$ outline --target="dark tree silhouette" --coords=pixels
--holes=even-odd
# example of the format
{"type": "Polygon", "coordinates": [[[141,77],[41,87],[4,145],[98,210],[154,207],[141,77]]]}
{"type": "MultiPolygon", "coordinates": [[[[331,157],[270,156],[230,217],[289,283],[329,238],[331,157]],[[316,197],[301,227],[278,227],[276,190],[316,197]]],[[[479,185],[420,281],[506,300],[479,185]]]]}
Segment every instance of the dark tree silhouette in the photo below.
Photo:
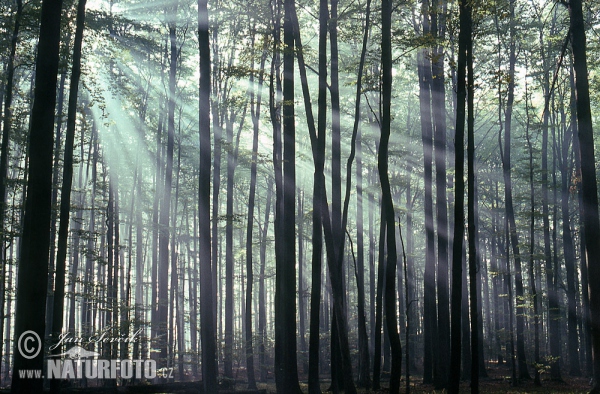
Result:
{"type": "Polygon", "coordinates": [[[600,244],[597,240],[600,236],[600,224],[598,210],[597,183],[595,167],[594,145],[587,64],[585,27],[584,23],[581,0],[571,0],[569,4],[570,12],[571,39],[574,62],[574,68],[579,146],[580,150],[583,206],[589,289],[593,358],[593,368],[594,384],[591,392],[596,393],[600,392],[600,244]]]}
{"type": "Polygon", "coordinates": [[[391,24],[393,8],[391,0],[382,0],[382,37],[381,48],[382,78],[382,101],[381,134],[378,156],[378,168],[382,191],[382,223],[385,222],[385,227],[387,254],[385,281],[385,307],[386,323],[391,347],[392,363],[390,375],[390,393],[399,393],[400,386],[402,355],[402,347],[397,326],[397,316],[395,283],[397,263],[397,254],[395,234],[395,216],[388,172],[388,147],[391,129],[392,66],[391,24]]]}
{"type": "MultiPolygon", "coordinates": [[[[63,182],[61,190],[60,219],[56,262],[55,289],[53,300],[51,331],[53,345],[57,345],[56,341],[63,330],[63,317],[65,286],[65,272],[70,211],[71,203],[71,195],[73,172],[73,152],[75,135],[77,108],[79,83],[81,72],[81,57],[85,17],[86,0],[79,0],[77,8],[77,17],[75,38],[73,52],[73,61],[70,84],[64,159],[63,170],[63,182]]],[[[54,378],[51,382],[51,392],[59,394],[61,381],[54,378]]],[[[62,346],[56,346],[51,353],[55,355],[62,353],[62,346]]],[[[69,315],[74,317],[74,312],[69,315]]]]}
{"type": "Polygon", "coordinates": [[[464,218],[464,193],[465,189],[464,178],[464,137],[466,116],[467,80],[467,53],[471,38],[471,27],[470,8],[466,0],[460,0],[459,5],[460,12],[459,33],[459,44],[457,70],[457,94],[455,140],[454,152],[455,156],[455,178],[454,226],[452,260],[451,329],[451,349],[448,388],[448,393],[458,393],[460,380],[462,342],[461,321],[463,266],[464,218]]]}
{"type": "Polygon", "coordinates": [[[17,299],[16,303],[13,377],[11,393],[27,393],[42,392],[42,379],[22,379],[19,375],[19,370],[30,369],[42,370],[44,357],[43,350],[45,327],[45,303],[47,291],[51,205],[53,133],[59,54],[62,0],[44,0],[42,4],[41,19],[36,67],[34,98],[30,121],[29,154],[29,177],[27,183],[27,194],[20,251],[19,273],[17,283],[17,299]],[[35,334],[39,352],[25,355],[19,350],[21,341],[26,340],[25,336],[35,334]]]}
{"type": "Polygon", "coordinates": [[[200,297],[202,372],[203,387],[206,392],[216,392],[218,371],[216,359],[216,339],[213,309],[213,301],[210,220],[210,179],[211,157],[210,128],[210,109],[211,71],[210,54],[209,23],[207,5],[207,0],[198,0],[199,62],[200,67],[199,90],[199,144],[200,153],[199,176],[199,201],[198,205],[200,245],[200,272],[201,276],[200,297]]]}

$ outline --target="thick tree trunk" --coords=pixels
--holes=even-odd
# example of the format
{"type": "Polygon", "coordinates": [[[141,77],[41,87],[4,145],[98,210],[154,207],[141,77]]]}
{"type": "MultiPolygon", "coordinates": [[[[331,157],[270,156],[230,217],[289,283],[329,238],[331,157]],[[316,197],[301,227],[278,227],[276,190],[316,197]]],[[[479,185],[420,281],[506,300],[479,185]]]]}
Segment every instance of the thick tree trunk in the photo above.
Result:
{"type": "Polygon", "coordinates": [[[45,304],[47,288],[51,207],[53,130],[59,55],[62,0],[43,0],[42,4],[38,51],[36,61],[35,92],[33,106],[30,119],[29,152],[29,174],[27,184],[27,193],[20,250],[19,273],[17,283],[17,294],[14,337],[15,338],[14,351],[13,377],[11,392],[16,393],[42,392],[43,379],[20,379],[19,370],[30,369],[42,370],[44,357],[43,350],[45,327],[45,304]],[[18,350],[21,343],[27,337],[37,341],[39,351],[24,355],[18,350]]]}
{"type": "Polygon", "coordinates": [[[571,0],[569,3],[570,7],[572,43],[576,92],[577,118],[581,164],[583,208],[587,258],[587,267],[588,273],[593,357],[593,367],[594,385],[591,392],[600,393],[600,245],[597,241],[600,236],[600,225],[598,211],[598,204],[592,121],[590,106],[589,88],[586,51],[586,39],[581,0],[571,0]]]}
{"type": "Polygon", "coordinates": [[[198,24],[199,56],[200,75],[199,80],[199,146],[200,154],[199,177],[199,201],[198,205],[200,246],[199,251],[200,274],[201,274],[200,298],[202,369],[202,379],[205,392],[216,392],[218,371],[216,357],[216,338],[213,309],[213,295],[210,222],[210,179],[211,157],[210,128],[210,104],[211,71],[209,37],[209,22],[207,6],[207,0],[198,0],[198,24]]]}
{"type": "Polygon", "coordinates": [[[283,170],[281,181],[277,184],[279,190],[276,214],[278,224],[276,232],[281,231],[280,236],[276,238],[276,273],[275,312],[275,368],[277,392],[284,392],[291,393],[300,392],[297,370],[296,347],[296,297],[295,266],[296,256],[295,233],[295,193],[296,189],[295,162],[295,130],[294,107],[294,28],[293,24],[294,0],[284,0],[284,21],[283,28],[284,34],[283,73],[283,93],[282,116],[283,131],[282,152],[281,158],[283,170]]]}
{"type": "MultiPolygon", "coordinates": [[[[588,283],[587,260],[585,241],[585,235],[583,201],[581,182],[578,182],[576,186],[578,199],[579,227],[580,231],[579,238],[579,252],[580,260],[579,269],[581,276],[581,297],[582,311],[581,315],[582,323],[581,339],[586,344],[582,347],[585,351],[586,376],[593,376],[592,343],[590,326],[589,289],[588,283]]],[[[572,70],[570,83],[572,92],[571,99],[571,122],[573,129],[573,147],[575,163],[575,175],[581,176],[581,163],[577,121],[577,113],[575,89],[574,69],[572,70]]]]}

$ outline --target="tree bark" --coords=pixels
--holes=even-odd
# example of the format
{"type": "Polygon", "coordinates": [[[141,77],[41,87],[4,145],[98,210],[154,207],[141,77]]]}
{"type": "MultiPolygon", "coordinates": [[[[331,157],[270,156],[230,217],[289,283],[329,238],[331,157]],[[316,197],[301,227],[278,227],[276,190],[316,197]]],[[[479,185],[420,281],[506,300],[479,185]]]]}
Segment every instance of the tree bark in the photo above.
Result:
{"type": "Polygon", "coordinates": [[[59,55],[62,0],[43,0],[36,67],[34,100],[30,118],[29,153],[29,172],[21,243],[16,308],[14,338],[16,338],[14,349],[13,379],[11,389],[11,393],[21,393],[42,392],[42,379],[20,379],[19,370],[30,369],[42,369],[44,356],[42,351],[44,342],[45,324],[45,304],[47,288],[51,207],[53,130],[59,55]],[[19,343],[29,334],[39,345],[39,352],[30,354],[25,357],[19,350],[19,343]]]}
{"type": "Polygon", "coordinates": [[[582,191],[588,274],[592,339],[594,384],[591,392],[600,393],[600,245],[597,241],[600,236],[600,224],[598,212],[597,184],[596,179],[593,131],[590,104],[585,31],[581,0],[572,0],[569,2],[570,8],[570,22],[572,38],[571,40],[574,60],[578,133],[581,163],[582,191]]]}
{"type": "Polygon", "coordinates": [[[446,120],[444,64],[444,47],[440,44],[445,38],[445,15],[437,9],[440,5],[437,0],[432,0],[430,13],[431,19],[431,34],[436,42],[432,50],[432,78],[431,87],[432,109],[434,128],[434,152],[436,196],[437,242],[437,272],[438,328],[437,337],[439,341],[438,351],[439,373],[435,388],[445,388],[448,381],[450,349],[450,325],[449,302],[448,267],[448,232],[446,182],[446,120]]]}
{"type": "Polygon", "coordinates": [[[463,278],[462,271],[464,233],[464,143],[465,122],[467,115],[465,107],[467,96],[467,53],[469,49],[471,38],[471,9],[466,0],[459,1],[460,19],[459,45],[457,71],[457,95],[455,139],[454,151],[455,155],[455,179],[454,226],[452,260],[452,285],[451,306],[452,312],[450,368],[447,387],[449,393],[458,393],[459,389],[461,366],[462,337],[461,328],[462,283],[463,278]]]}
{"type": "Polygon", "coordinates": [[[391,129],[392,66],[391,24],[391,18],[393,10],[391,0],[382,0],[382,35],[381,52],[382,72],[382,102],[383,110],[381,118],[381,137],[378,155],[378,168],[382,191],[382,221],[386,222],[387,248],[386,275],[385,284],[385,306],[386,322],[391,348],[392,361],[390,379],[390,393],[399,393],[400,386],[402,355],[402,347],[398,331],[395,284],[395,275],[397,267],[397,255],[395,233],[395,217],[388,172],[388,147],[391,129]]]}
{"type": "Polygon", "coordinates": [[[283,29],[284,33],[283,74],[283,101],[282,108],[283,142],[282,146],[283,178],[280,184],[280,208],[276,212],[280,223],[281,236],[276,238],[278,253],[276,257],[275,332],[275,360],[276,384],[278,393],[288,392],[289,393],[300,392],[297,370],[296,347],[296,297],[295,266],[296,256],[295,233],[295,193],[296,189],[295,162],[295,130],[294,107],[294,38],[293,14],[295,5],[294,0],[284,0],[284,18],[283,29]]]}
{"type": "MultiPolygon", "coordinates": [[[[425,247],[424,294],[423,298],[424,310],[423,328],[424,334],[424,365],[423,382],[427,384],[433,382],[434,377],[437,377],[437,319],[435,259],[435,240],[433,216],[432,163],[433,157],[433,132],[431,108],[431,94],[430,89],[432,80],[430,54],[427,49],[421,49],[418,54],[419,96],[422,139],[423,146],[424,166],[423,176],[424,180],[425,247]]],[[[424,1],[421,10],[423,21],[423,36],[430,34],[429,17],[429,3],[424,1]]]]}
{"type": "Polygon", "coordinates": [[[524,340],[524,296],[522,278],[522,267],[515,218],[512,194],[511,165],[511,145],[512,117],[514,98],[515,82],[514,84],[516,60],[516,44],[514,14],[515,0],[511,0],[510,5],[510,40],[508,92],[505,115],[505,127],[504,146],[502,159],[503,165],[503,172],[505,187],[505,208],[509,226],[510,239],[509,241],[512,246],[513,255],[515,267],[515,273],[517,336],[518,379],[531,379],[527,367],[524,340]]]}
{"type": "Polygon", "coordinates": [[[200,294],[202,369],[202,379],[205,392],[216,392],[218,371],[216,357],[216,339],[213,308],[213,295],[210,222],[210,179],[211,157],[210,128],[210,105],[211,71],[209,36],[209,22],[207,6],[207,0],[198,0],[198,24],[199,56],[200,75],[199,80],[199,146],[200,154],[199,177],[199,201],[198,205],[199,219],[199,232],[200,240],[199,257],[201,279],[200,294]]]}
{"type": "MultiPolygon", "coordinates": [[[[14,64],[22,14],[22,0],[16,0],[17,9],[15,13],[13,32],[10,43],[10,52],[7,65],[6,64],[7,71],[6,84],[3,89],[4,101],[4,107],[2,127],[2,142],[0,148],[0,232],[1,236],[0,241],[0,367],[2,362],[4,350],[4,335],[5,319],[6,287],[7,248],[5,241],[7,238],[7,229],[4,224],[5,222],[7,202],[6,190],[9,156],[9,141],[12,124],[12,103],[15,65],[14,64]]],[[[8,348],[5,353],[9,353],[8,348]]]]}
{"type": "MultiPolygon", "coordinates": [[[[563,108],[563,138],[560,161],[561,183],[561,205],[562,233],[566,274],[567,284],[567,332],[569,364],[569,374],[572,376],[581,376],[581,370],[579,360],[579,351],[578,322],[576,306],[576,288],[575,251],[570,222],[569,208],[571,165],[570,167],[569,149],[574,134],[573,133],[572,127],[566,125],[566,116],[563,108]]],[[[575,96],[571,99],[575,100],[575,96]]]]}

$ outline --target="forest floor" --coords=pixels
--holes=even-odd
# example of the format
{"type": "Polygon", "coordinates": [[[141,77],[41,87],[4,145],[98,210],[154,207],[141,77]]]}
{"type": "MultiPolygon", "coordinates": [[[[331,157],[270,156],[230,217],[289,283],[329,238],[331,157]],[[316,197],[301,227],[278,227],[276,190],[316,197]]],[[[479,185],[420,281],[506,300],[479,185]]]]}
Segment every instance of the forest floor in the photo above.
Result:
{"type": "MultiPolygon", "coordinates": [[[[495,394],[562,393],[579,394],[588,393],[590,389],[590,379],[583,377],[570,377],[567,372],[563,370],[563,381],[551,381],[548,376],[542,375],[542,386],[535,386],[533,379],[521,381],[516,387],[511,384],[511,370],[507,367],[495,367],[487,369],[488,377],[480,379],[480,393],[490,393],[495,394]]],[[[181,393],[198,394],[203,393],[200,382],[179,382],[151,385],[139,385],[114,388],[99,387],[87,388],[66,387],[61,391],[66,394],[83,393],[95,393],[99,394],[118,393],[181,393]]],[[[238,380],[226,389],[219,390],[219,394],[276,394],[275,380],[270,379],[265,383],[257,383],[258,390],[253,391],[246,390],[247,385],[245,381],[238,380]]],[[[410,376],[410,393],[417,394],[443,394],[445,390],[435,390],[433,385],[423,384],[421,375],[410,376]]],[[[382,378],[382,389],[376,391],[363,389],[358,389],[359,394],[371,393],[376,394],[389,393],[388,386],[389,376],[382,378]]],[[[470,381],[462,381],[460,388],[460,393],[470,393],[470,381]]],[[[330,386],[330,381],[326,379],[321,379],[321,387],[322,393],[326,394],[330,386]]],[[[302,392],[308,392],[308,387],[305,376],[300,376],[302,392]]],[[[404,375],[401,384],[401,393],[406,393],[406,381],[404,375]]],[[[9,389],[0,389],[0,394],[9,393],[9,389]]]]}
{"type": "MultiPolygon", "coordinates": [[[[485,393],[498,394],[502,393],[511,394],[546,393],[561,393],[580,394],[587,393],[591,390],[590,382],[590,378],[584,377],[572,377],[568,375],[567,371],[563,371],[562,377],[564,381],[554,381],[550,380],[548,375],[542,373],[542,379],[541,386],[535,386],[533,379],[520,381],[518,385],[514,386],[511,383],[511,371],[509,367],[505,366],[495,366],[487,370],[488,378],[480,378],[480,393],[485,393]]],[[[419,394],[441,394],[446,392],[442,390],[435,390],[433,385],[425,384],[422,383],[422,376],[416,375],[410,377],[410,393],[419,394]]],[[[361,389],[357,390],[360,394],[367,393],[376,393],[378,394],[389,393],[388,387],[388,381],[386,377],[382,382],[383,389],[377,391],[361,389]]],[[[460,393],[470,393],[470,381],[461,381],[460,393]]],[[[268,393],[275,393],[275,384],[271,384],[259,385],[259,389],[266,389],[268,393]]],[[[322,392],[326,393],[330,385],[329,381],[322,381],[322,392]]],[[[406,381],[404,375],[401,384],[401,393],[406,393],[406,381]]],[[[307,392],[308,388],[306,384],[301,383],[302,392],[307,392]]]]}

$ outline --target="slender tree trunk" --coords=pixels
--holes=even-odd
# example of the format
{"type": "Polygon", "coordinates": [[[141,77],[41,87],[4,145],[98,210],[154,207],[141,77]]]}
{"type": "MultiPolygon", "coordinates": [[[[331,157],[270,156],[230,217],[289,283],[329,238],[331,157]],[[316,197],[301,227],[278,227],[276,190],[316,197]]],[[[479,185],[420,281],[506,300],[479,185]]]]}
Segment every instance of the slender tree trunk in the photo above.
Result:
{"type": "Polygon", "coordinates": [[[298,209],[297,213],[298,217],[297,222],[298,220],[298,304],[299,324],[300,346],[301,360],[304,374],[308,372],[308,368],[307,347],[305,333],[306,329],[305,318],[305,306],[304,263],[304,195],[300,188],[297,188],[297,193],[298,209]]]}
{"type": "Polygon", "coordinates": [[[573,0],[569,3],[570,8],[572,43],[576,92],[577,119],[582,178],[582,192],[587,258],[587,271],[589,282],[589,290],[593,359],[593,368],[594,384],[591,392],[600,393],[600,245],[597,241],[600,234],[600,227],[598,211],[598,204],[592,121],[590,105],[586,47],[586,40],[581,0],[573,0]]]}
{"type": "MultiPolygon", "coordinates": [[[[166,366],[167,352],[168,308],[169,303],[168,299],[169,257],[169,240],[171,236],[171,230],[169,226],[169,219],[171,202],[173,167],[174,137],[175,123],[176,79],[178,52],[175,22],[170,22],[169,27],[170,55],[169,64],[169,81],[168,85],[169,89],[167,111],[167,131],[166,164],[164,183],[164,190],[163,197],[160,209],[159,224],[159,249],[158,282],[158,302],[157,317],[159,326],[158,331],[159,336],[163,335],[158,346],[160,350],[159,356],[161,365],[166,366]]],[[[170,11],[175,16],[177,12],[177,2],[170,11]]]]}
{"type": "MultiPolygon", "coordinates": [[[[433,383],[434,376],[437,376],[437,355],[438,351],[437,330],[436,280],[435,267],[435,247],[433,213],[432,167],[433,153],[433,131],[431,109],[431,96],[430,89],[432,80],[430,55],[427,49],[421,49],[418,54],[418,70],[419,78],[421,127],[424,158],[424,199],[425,221],[425,248],[424,295],[423,299],[424,309],[424,368],[423,383],[433,383]]],[[[429,17],[429,5],[424,0],[421,10],[423,21],[423,36],[430,34],[429,17]]]]}
{"type": "MultiPolygon", "coordinates": [[[[162,163],[163,157],[161,152],[163,128],[164,124],[162,106],[160,102],[159,107],[159,115],[156,139],[156,172],[154,178],[155,193],[154,195],[152,219],[152,243],[151,280],[151,300],[152,304],[151,317],[151,347],[157,347],[156,339],[158,336],[157,308],[158,256],[159,213],[159,207],[163,192],[162,177],[163,167],[162,163]]],[[[158,356],[158,352],[151,352],[150,356],[155,360],[158,356]]]]}
{"type": "MultiPolygon", "coordinates": [[[[16,0],[17,9],[15,13],[13,31],[10,43],[10,54],[8,58],[6,84],[3,89],[4,101],[4,109],[2,127],[2,140],[0,148],[0,232],[1,236],[0,243],[0,329],[0,368],[3,358],[3,354],[5,317],[6,289],[6,268],[7,264],[6,253],[7,253],[5,240],[7,239],[7,229],[5,225],[7,198],[6,188],[9,156],[9,141],[12,124],[12,101],[13,93],[16,50],[22,14],[22,0],[16,0]]],[[[7,354],[11,352],[6,349],[7,354]]]]}
{"type": "MultiPolygon", "coordinates": [[[[61,194],[60,215],[60,225],[58,235],[58,244],[56,262],[55,290],[53,299],[52,330],[52,346],[57,346],[52,349],[52,355],[58,355],[64,351],[57,341],[63,329],[63,313],[65,293],[65,279],[68,233],[70,217],[72,180],[73,176],[73,155],[77,110],[79,80],[81,73],[81,55],[85,17],[86,0],[79,0],[77,10],[76,32],[73,53],[73,63],[69,95],[67,122],[61,194]]],[[[51,382],[51,392],[60,393],[60,380],[54,378],[51,382]]],[[[72,303],[74,307],[75,297],[74,290],[72,303]]],[[[70,315],[74,317],[74,309],[70,315]]],[[[69,329],[75,329],[70,324],[69,329]]],[[[72,282],[75,283],[75,275],[72,282]]]]}
{"type": "Polygon", "coordinates": [[[464,233],[464,135],[467,112],[465,108],[467,96],[467,69],[468,53],[471,43],[471,8],[465,0],[461,0],[459,4],[460,10],[460,24],[457,81],[457,95],[455,144],[454,148],[455,156],[455,187],[453,248],[452,255],[452,299],[451,352],[448,388],[448,393],[458,393],[460,380],[462,340],[461,325],[462,287],[461,283],[463,279],[462,268],[464,233]]]}
{"type": "Polygon", "coordinates": [[[472,369],[470,333],[471,334],[469,318],[469,296],[467,276],[468,269],[467,268],[467,263],[466,246],[463,239],[463,247],[461,259],[462,261],[462,272],[461,276],[462,280],[461,287],[461,294],[462,298],[461,305],[461,333],[462,356],[461,360],[462,364],[462,373],[461,378],[464,380],[471,380],[471,367],[472,369]]]}
{"type": "MultiPolygon", "coordinates": [[[[332,241],[336,248],[344,242],[344,235],[342,224],[341,185],[341,152],[340,137],[341,133],[339,79],[339,60],[337,32],[337,16],[338,0],[331,0],[331,12],[328,26],[330,41],[330,53],[329,57],[331,70],[330,75],[331,82],[329,88],[331,98],[331,213],[332,241]]],[[[339,321],[337,317],[343,311],[337,311],[338,303],[334,301],[333,306],[332,327],[330,331],[331,349],[331,389],[335,394],[339,390],[344,390],[345,383],[344,374],[344,367],[342,360],[344,356],[340,344],[340,335],[346,334],[338,329],[339,321]]],[[[330,269],[332,284],[332,292],[336,287],[333,282],[341,282],[342,289],[345,289],[345,282],[343,278],[342,255],[337,255],[340,259],[336,259],[334,269],[330,269]]]]}
{"type": "MultiPolygon", "coordinates": [[[[380,385],[381,375],[382,329],[383,321],[383,294],[385,283],[385,262],[384,258],[386,251],[386,242],[385,223],[382,219],[380,222],[378,252],[377,282],[376,287],[375,312],[374,350],[373,383],[373,389],[378,391],[381,387],[380,385]]],[[[379,216],[383,218],[383,213],[379,216]]]]}
{"type": "Polygon", "coordinates": [[[480,323],[482,319],[481,312],[481,305],[479,300],[481,291],[478,285],[479,279],[478,274],[479,266],[477,221],[478,217],[475,160],[474,127],[474,84],[472,22],[472,5],[466,4],[466,15],[468,19],[465,23],[469,32],[466,48],[467,86],[467,133],[468,191],[468,235],[469,257],[469,285],[471,328],[471,394],[479,393],[479,379],[482,357],[480,353],[480,323]]]}
{"type": "Polygon", "coordinates": [[[382,101],[383,107],[380,145],[378,155],[378,168],[383,196],[382,197],[382,221],[386,222],[387,250],[385,296],[385,308],[386,320],[392,353],[392,362],[390,378],[390,393],[399,393],[400,386],[402,355],[402,347],[397,326],[397,314],[395,288],[395,278],[397,257],[395,233],[395,217],[388,172],[388,146],[391,128],[392,65],[391,27],[392,5],[392,0],[382,0],[382,36],[381,53],[382,71],[382,101]]]}
{"type": "Polygon", "coordinates": [[[529,238],[529,265],[528,270],[533,308],[534,326],[534,363],[535,361],[534,384],[539,387],[541,383],[539,368],[540,361],[539,315],[539,307],[536,284],[534,268],[535,261],[534,257],[535,251],[535,199],[534,176],[533,153],[533,148],[529,131],[530,123],[528,97],[528,88],[527,81],[525,85],[526,101],[526,137],[529,154],[529,172],[530,194],[530,202],[531,206],[530,215],[529,238]]]}
{"type": "MultiPolygon", "coordinates": [[[[310,323],[309,354],[309,394],[320,394],[319,375],[320,344],[319,340],[320,334],[321,281],[322,269],[323,241],[322,225],[323,191],[322,177],[320,175],[324,165],[324,140],[327,117],[326,112],[326,105],[327,27],[327,23],[329,15],[327,0],[320,0],[319,17],[319,68],[318,113],[318,146],[313,146],[313,154],[315,165],[315,170],[313,180],[313,205],[312,254],[311,316],[310,323]]],[[[300,67],[301,73],[304,67],[300,67]]]]}
{"type": "Polygon", "coordinates": [[[438,43],[443,41],[445,37],[445,15],[438,10],[439,5],[438,0],[432,0],[430,13],[431,17],[431,33],[436,42],[432,52],[432,81],[431,85],[432,111],[434,126],[434,150],[436,194],[437,246],[437,285],[438,311],[439,373],[435,388],[445,388],[448,381],[450,349],[450,327],[448,273],[448,232],[446,182],[446,116],[444,76],[444,47],[438,43]]]}
{"type": "MultiPolygon", "coordinates": [[[[259,124],[263,83],[264,79],[264,71],[266,56],[266,51],[263,51],[259,73],[258,92],[255,104],[255,91],[253,87],[250,96],[253,127],[252,160],[251,164],[250,187],[248,207],[248,217],[246,237],[246,265],[247,277],[246,300],[246,314],[245,318],[246,326],[246,361],[247,367],[248,389],[256,389],[256,384],[254,366],[253,341],[252,318],[252,295],[254,275],[253,274],[253,236],[254,210],[256,189],[258,146],[259,124]]],[[[254,78],[254,74],[250,75],[250,84],[253,85],[254,78]]]]}
{"type": "Polygon", "coordinates": [[[515,280],[517,316],[517,355],[519,370],[518,379],[530,379],[527,367],[524,342],[524,296],[522,280],[522,269],[515,218],[512,195],[511,166],[511,145],[512,117],[515,85],[514,81],[516,60],[516,44],[514,14],[514,7],[515,0],[511,0],[510,5],[511,18],[510,21],[510,40],[508,92],[505,115],[505,125],[504,148],[502,152],[503,172],[505,187],[505,207],[509,228],[510,237],[509,241],[512,246],[513,256],[515,263],[515,280]]]}
{"type": "MultiPolygon", "coordinates": [[[[569,364],[569,374],[572,376],[581,376],[581,371],[579,360],[579,353],[578,322],[576,306],[576,291],[575,266],[576,262],[574,245],[571,231],[569,210],[570,182],[571,171],[569,155],[569,149],[573,136],[573,132],[572,128],[566,125],[566,115],[563,114],[563,126],[564,132],[561,155],[561,203],[562,225],[562,232],[567,283],[567,329],[569,364]]],[[[573,91],[573,100],[575,100],[573,91]]]]}
{"type": "Polygon", "coordinates": [[[267,198],[266,202],[264,223],[262,230],[260,241],[260,265],[259,288],[259,322],[258,327],[259,349],[260,378],[262,382],[266,382],[267,378],[266,350],[265,343],[267,339],[266,324],[266,298],[265,279],[266,257],[267,234],[269,225],[269,219],[271,206],[273,182],[270,178],[267,187],[267,198]]]}
{"type": "MultiPolygon", "coordinates": [[[[548,317],[548,334],[547,338],[549,342],[552,359],[550,363],[550,376],[552,380],[561,380],[560,371],[560,365],[558,357],[559,348],[557,326],[552,320],[558,318],[558,301],[553,278],[552,258],[550,234],[550,215],[548,205],[548,131],[550,114],[546,103],[543,113],[542,128],[542,165],[541,169],[542,187],[542,211],[544,231],[544,261],[546,278],[548,317]]],[[[546,48],[543,39],[543,34],[540,30],[540,44],[542,61],[544,66],[543,83],[543,88],[546,102],[548,104],[551,95],[550,84],[549,66],[547,64],[545,53],[546,48]]]]}
{"type": "Polygon", "coordinates": [[[232,113],[230,118],[226,122],[226,142],[228,147],[227,156],[226,206],[226,228],[225,249],[226,253],[225,262],[225,329],[224,352],[224,376],[230,379],[234,379],[233,372],[233,307],[234,303],[233,274],[234,267],[233,254],[233,186],[234,180],[233,123],[236,116],[232,113]]]}

